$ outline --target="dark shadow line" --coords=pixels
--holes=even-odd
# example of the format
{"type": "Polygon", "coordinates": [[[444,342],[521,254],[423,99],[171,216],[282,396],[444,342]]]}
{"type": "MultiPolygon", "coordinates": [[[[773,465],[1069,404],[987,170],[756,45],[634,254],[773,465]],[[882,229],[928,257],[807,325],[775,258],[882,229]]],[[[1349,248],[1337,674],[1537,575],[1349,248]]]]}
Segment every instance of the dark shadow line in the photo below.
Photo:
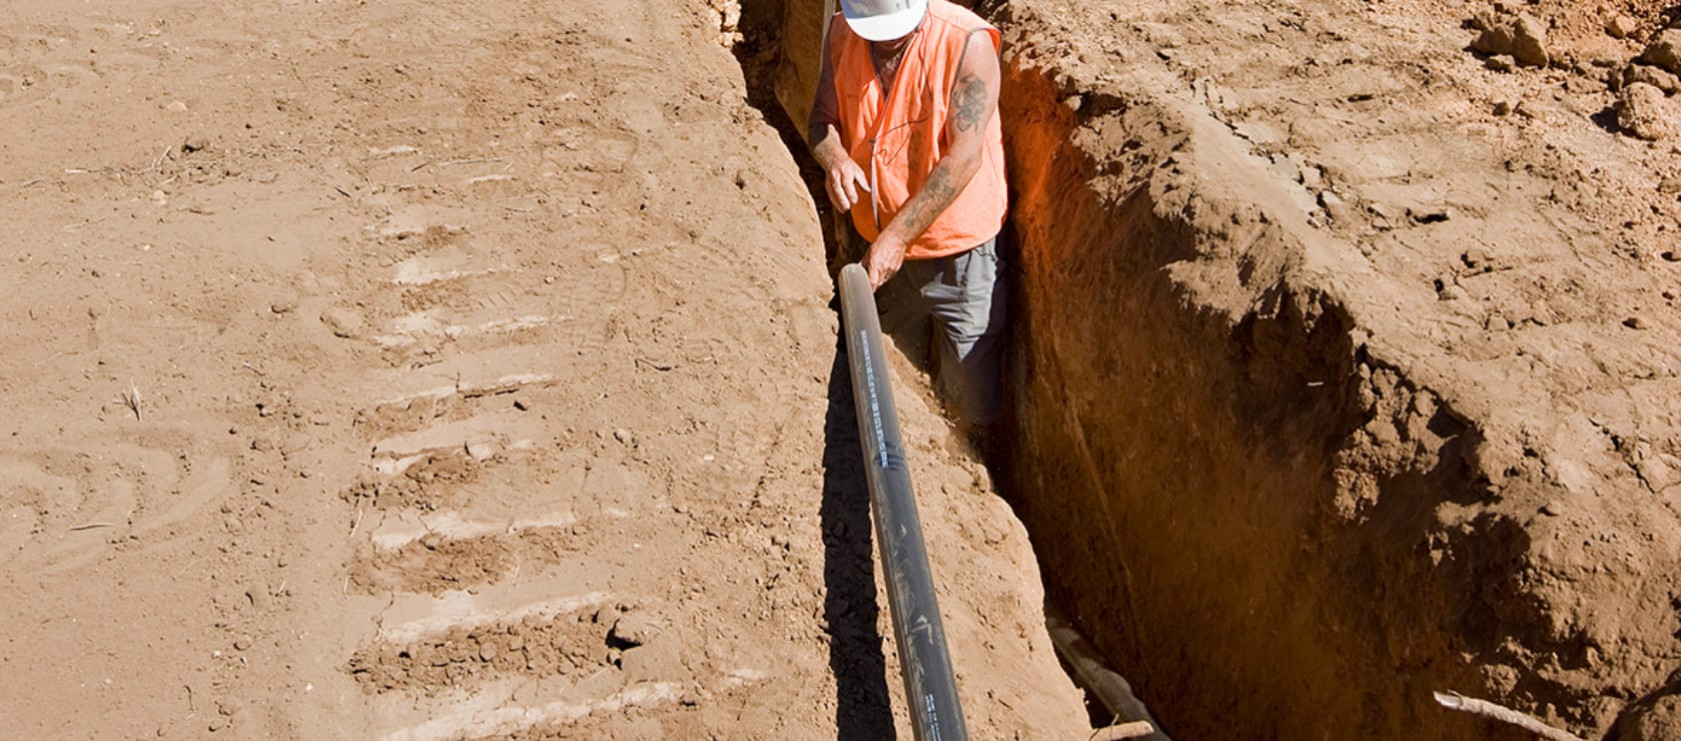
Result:
{"type": "Polygon", "coordinates": [[[837,684],[836,737],[842,741],[888,739],[895,738],[883,650],[883,639],[878,630],[879,610],[873,558],[873,532],[844,336],[838,335],[829,381],[828,406],[824,427],[825,445],[822,461],[824,472],[820,517],[824,548],[825,620],[829,636],[830,666],[837,684]]]}

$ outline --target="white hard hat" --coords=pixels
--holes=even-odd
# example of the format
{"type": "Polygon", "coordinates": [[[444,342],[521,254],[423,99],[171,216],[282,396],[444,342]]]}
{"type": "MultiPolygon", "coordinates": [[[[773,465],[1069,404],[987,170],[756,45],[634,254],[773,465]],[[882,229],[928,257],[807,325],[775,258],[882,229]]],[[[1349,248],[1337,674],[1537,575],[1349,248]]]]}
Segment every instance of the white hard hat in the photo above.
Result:
{"type": "Polygon", "coordinates": [[[912,32],[921,22],[927,10],[927,0],[839,0],[843,14],[852,31],[868,41],[887,41],[900,38],[912,32]]]}

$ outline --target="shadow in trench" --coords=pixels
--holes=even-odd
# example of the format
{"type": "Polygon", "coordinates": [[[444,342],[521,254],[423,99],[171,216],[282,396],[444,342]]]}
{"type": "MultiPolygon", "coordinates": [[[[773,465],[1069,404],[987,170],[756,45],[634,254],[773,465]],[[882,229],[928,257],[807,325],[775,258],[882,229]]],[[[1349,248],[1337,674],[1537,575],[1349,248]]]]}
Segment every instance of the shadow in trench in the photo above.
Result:
{"type": "Polygon", "coordinates": [[[829,379],[828,406],[825,421],[824,478],[820,517],[824,543],[825,617],[830,637],[830,666],[837,682],[837,736],[840,741],[893,738],[895,734],[888,690],[882,637],[877,629],[879,612],[873,563],[873,532],[844,336],[839,334],[829,379]]]}

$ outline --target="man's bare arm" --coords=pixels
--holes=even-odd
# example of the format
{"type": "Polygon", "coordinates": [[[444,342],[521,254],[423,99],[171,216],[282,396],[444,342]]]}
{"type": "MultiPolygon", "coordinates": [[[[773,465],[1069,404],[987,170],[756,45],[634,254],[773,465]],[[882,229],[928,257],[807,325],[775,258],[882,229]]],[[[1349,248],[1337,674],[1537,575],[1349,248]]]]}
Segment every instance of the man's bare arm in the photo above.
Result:
{"type": "Polygon", "coordinates": [[[825,186],[832,203],[839,210],[846,211],[859,201],[859,191],[869,189],[867,177],[851,158],[842,141],[839,130],[839,107],[835,89],[831,55],[826,43],[821,55],[821,69],[811,113],[808,119],[808,143],[814,156],[825,171],[825,186]]]}
{"type": "Polygon", "coordinates": [[[807,141],[813,153],[826,168],[829,164],[824,157],[825,151],[837,151],[844,155],[844,151],[839,142],[839,121],[838,104],[834,83],[834,72],[829,48],[826,43],[820,54],[820,71],[811,112],[808,118],[807,141]]]}
{"type": "Polygon", "coordinates": [[[951,145],[920,188],[883,230],[864,262],[877,288],[899,269],[909,242],[922,234],[955,200],[980,168],[986,131],[996,107],[1000,89],[1001,72],[991,34],[978,30],[970,34],[959,66],[957,83],[951,93],[946,133],[951,145]]]}

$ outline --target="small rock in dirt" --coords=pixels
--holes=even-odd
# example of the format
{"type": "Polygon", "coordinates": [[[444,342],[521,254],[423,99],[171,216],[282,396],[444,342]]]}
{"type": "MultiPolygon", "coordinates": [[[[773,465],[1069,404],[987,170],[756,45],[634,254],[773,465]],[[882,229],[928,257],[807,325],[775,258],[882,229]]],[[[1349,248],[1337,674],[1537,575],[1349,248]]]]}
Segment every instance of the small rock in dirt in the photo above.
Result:
{"type": "Polygon", "coordinates": [[[1486,249],[1479,247],[1473,247],[1462,253],[1460,260],[1466,267],[1474,269],[1485,269],[1491,267],[1491,260],[1486,249]]]}
{"type": "Polygon", "coordinates": [[[1525,118],[1535,120],[1544,120],[1546,107],[1537,104],[1532,101],[1525,101],[1519,103],[1514,109],[1514,113],[1525,118]]]}
{"type": "Polygon", "coordinates": [[[1457,285],[1448,285],[1439,291],[1438,296],[1439,300],[1444,301],[1456,301],[1466,299],[1468,296],[1465,290],[1457,285]]]}
{"type": "Polygon", "coordinates": [[[1514,108],[1510,101],[1504,99],[1500,99],[1493,102],[1492,107],[1492,113],[1496,116],[1505,116],[1510,114],[1514,108]]]}
{"type": "Polygon", "coordinates": [[[1606,33],[1614,38],[1621,39],[1628,38],[1638,31],[1638,22],[1633,17],[1619,12],[1607,21],[1605,28],[1606,33]]]}
{"type": "Polygon", "coordinates": [[[486,439],[475,439],[467,442],[465,448],[466,452],[473,460],[482,462],[493,458],[497,452],[497,446],[495,441],[486,439]]]}
{"type": "Polygon", "coordinates": [[[1587,61],[1588,69],[1584,70],[1579,69],[1578,73],[1590,78],[1596,78],[1608,81],[1614,75],[1614,71],[1624,66],[1624,59],[1620,56],[1609,53],[1595,53],[1587,61]]]}
{"type": "Polygon", "coordinates": [[[209,142],[208,138],[202,135],[195,135],[187,138],[181,145],[181,151],[184,153],[191,153],[205,150],[209,148],[209,142]]]}
{"type": "Polygon", "coordinates": [[[1541,507],[1540,510],[1541,514],[1552,516],[1558,516],[1562,510],[1562,505],[1557,502],[1548,502],[1541,507]]]}
{"type": "Polygon", "coordinates": [[[272,605],[272,599],[266,589],[256,587],[252,587],[245,592],[245,595],[252,606],[258,610],[268,610],[272,605]]]}
{"type": "Polygon", "coordinates": [[[1681,29],[1672,28],[1662,31],[1641,54],[1638,60],[1664,69],[1675,74],[1681,74],[1681,29]]]}
{"type": "Polygon", "coordinates": [[[1654,141],[1670,136],[1674,131],[1672,110],[1663,92],[1655,86],[1643,83],[1637,83],[1625,87],[1621,94],[1617,112],[1618,125],[1625,131],[1639,138],[1654,141]]]}
{"type": "Polygon", "coordinates": [[[241,635],[243,636],[236,637],[233,643],[234,649],[242,651],[247,650],[252,644],[252,637],[241,635]]]}
{"type": "Polygon", "coordinates": [[[1550,55],[1547,49],[1546,26],[1531,16],[1521,14],[1512,25],[1512,56],[1521,64],[1539,67],[1546,67],[1550,61],[1550,55]]]}
{"type": "Polygon", "coordinates": [[[1451,210],[1444,207],[1422,207],[1417,209],[1409,208],[1407,213],[1409,218],[1416,224],[1431,224],[1444,222],[1450,220],[1452,216],[1451,210]]]}
{"type": "Polygon", "coordinates": [[[1623,325],[1631,329],[1642,330],[1648,327],[1642,318],[1637,316],[1626,318],[1622,323],[1623,325]]]}
{"type": "Polygon", "coordinates": [[[1490,315],[1485,322],[1485,330],[1492,332],[1503,332],[1511,329],[1511,324],[1505,317],[1498,315],[1490,315]]]}
{"type": "Polygon", "coordinates": [[[480,645],[479,658],[485,662],[491,662],[497,657],[497,648],[492,644],[487,642],[480,645]]]}
{"type": "Polygon", "coordinates": [[[348,339],[354,339],[360,336],[364,327],[364,319],[360,312],[344,307],[331,307],[322,312],[321,320],[337,337],[348,339]]]}
{"type": "Polygon", "coordinates": [[[1515,68],[1513,62],[1509,57],[1501,56],[1491,56],[1485,62],[1485,67],[1493,71],[1500,72],[1509,72],[1515,68]]]}
{"type": "Polygon", "coordinates": [[[634,446],[635,442],[635,438],[633,433],[626,429],[621,428],[614,430],[613,437],[621,443],[634,446]]]}
{"type": "Polygon", "coordinates": [[[1661,257],[1666,261],[1673,262],[1681,261],[1681,254],[1672,250],[1661,253],[1661,257]]]}
{"type": "Polygon", "coordinates": [[[1488,25],[1472,43],[1472,50],[1493,56],[1504,55],[1512,53],[1513,45],[1512,29],[1505,23],[1493,22],[1488,25]]]}
{"type": "Polygon", "coordinates": [[[271,303],[271,312],[277,315],[283,315],[296,310],[298,304],[296,300],[292,299],[285,299],[271,303]]]}
{"type": "Polygon", "coordinates": [[[1347,201],[1332,191],[1324,191],[1319,194],[1319,203],[1326,213],[1334,222],[1343,223],[1348,223],[1351,215],[1351,209],[1347,201]]]}
{"type": "Polygon", "coordinates": [[[634,611],[617,618],[609,634],[609,643],[619,647],[627,648],[645,645],[656,637],[660,631],[658,624],[646,612],[634,611]]]}
{"type": "Polygon", "coordinates": [[[514,399],[513,406],[520,411],[529,411],[531,407],[528,401],[521,399],[514,399]]]}
{"type": "Polygon", "coordinates": [[[1625,718],[1616,725],[1622,732],[1616,737],[1624,741],[1657,741],[1681,738],[1681,694],[1669,694],[1647,703],[1637,703],[1644,706],[1625,713],[1625,718]]]}
{"type": "Polygon", "coordinates": [[[1681,79],[1674,74],[1659,67],[1649,65],[1633,64],[1624,69],[1622,83],[1624,87],[1637,83],[1645,83],[1658,88],[1667,94],[1674,94],[1681,85],[1681,79]]]}
{"type": "Polygon", "coordinates": [[[184,102],[177,100],[169,102],[165,107],[165,109],[171,112],[184,112],[188,110],[188,106],[184,102]]]}

